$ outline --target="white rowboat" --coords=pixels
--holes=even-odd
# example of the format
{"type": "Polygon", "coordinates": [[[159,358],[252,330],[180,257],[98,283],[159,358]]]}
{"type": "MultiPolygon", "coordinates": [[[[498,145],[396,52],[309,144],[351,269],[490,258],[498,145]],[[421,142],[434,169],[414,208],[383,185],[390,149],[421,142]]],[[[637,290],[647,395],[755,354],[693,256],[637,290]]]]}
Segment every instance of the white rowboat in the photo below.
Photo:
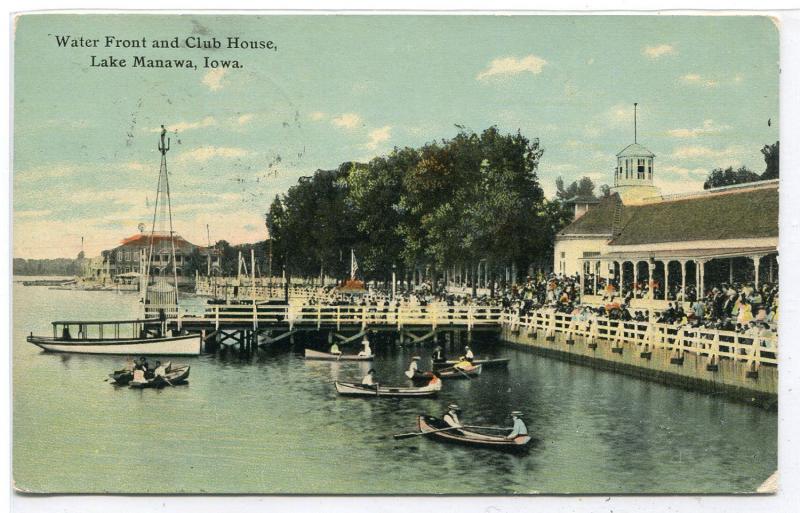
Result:
{"type": "Polygon", "coordinates": [[[374,355],[364,356],[339,354],[339,355],[317,351],[309,349],[305,349],[305,359],[312,360],[342,361],[370,361],[374,359],[374,355]]]}
{"type": "Polygon", "coordinates": [[[373,397],[429,397],[435,395],[441,390],[442,386],[441,380],[437,380],[433,383],[422,387],[396,387],[381,385],[372,386],[353,383],[334,382],[334,384],[338,393],[342,395],[373,397]]]}

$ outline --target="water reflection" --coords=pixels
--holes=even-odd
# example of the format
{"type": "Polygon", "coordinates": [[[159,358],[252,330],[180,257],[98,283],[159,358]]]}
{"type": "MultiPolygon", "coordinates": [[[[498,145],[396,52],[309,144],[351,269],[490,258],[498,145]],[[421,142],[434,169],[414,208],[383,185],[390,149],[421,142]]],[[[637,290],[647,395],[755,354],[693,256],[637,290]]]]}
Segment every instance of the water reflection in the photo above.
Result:
{"type": "MultiPolygon", "coordinates": [[[[235,493],[515,493],[712,492],[751,491],[776,468],[777,415],[757,408],[542,357],[478,336],[470,345],[478,357],[511,357],[508,368],[487,369],[475,380],[446,380],[439,396],[431,399],[357,398],[337,396],[333,381],[357,381],[373,367],[381,384],[410,385],[403,373],[412,355],[421,355],[421,369],[430,369],[431,346],[400,347],[392,337],[370,336],[377,357],[374,362],[332,362],[303,360],[303,346],[324,347],[324,337],[297,337],[294,344],[284,341],[243,354],[234,346],[217,354],[172,360],[193,366],[189,386],[137,391],[111,386],[104,380],[109,372],[124,365],[124,358],[43,354],[23,340],[29,331],[47,331],[49,319],[87,317],[86,312],[105,311],[109,317],[127,318],[127,297],[101,293],[82,296],[82,302],[58,300],[33,287],[14,289],[14,472],[18,485],[49,491],[143,492],[209,491],[235,493]],[[451,401],[461,405],[465,424],[510,427],[509,411],[521,409],[535,442],[523,456],[442,443],[423,437],[397,441],[391,435],[415,430],[418,414],[441,415],[451,401]],[[171,469],[170,473],[152,473],[152,465],[171,469]]],[[[460,354],[462,344],[446,344],[448,358],[460,354]]]]}

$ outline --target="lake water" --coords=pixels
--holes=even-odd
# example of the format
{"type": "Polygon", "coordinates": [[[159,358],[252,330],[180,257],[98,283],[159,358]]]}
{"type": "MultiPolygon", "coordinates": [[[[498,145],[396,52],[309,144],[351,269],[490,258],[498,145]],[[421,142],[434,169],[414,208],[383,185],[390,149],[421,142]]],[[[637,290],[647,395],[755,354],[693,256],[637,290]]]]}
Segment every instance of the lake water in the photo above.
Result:
{"type": "MultiPolygon", "coordinates": [[[[235,354],[171,359],[192,366],[189,385],[158,390],[135,390],[115,387],[104,381],[108,373],[124,364],[124,357],[45,354],[24,340],[29,332],[49,334],[52,320],[135,318],[136,295],[105,292],[57,291],[13,283],[13,473],[17,488],[39,492],[198,493],[407,493],[672,493],[751,492],[777,468],[777,413],[750,406],[542,357],[487,338],[473,342],[477,354],[512,358],[507,370],[486,369],[476,381],[446,381],[438,399],[363,399],[338,397],[332,385],[334,380],[359,380],[370,364],[304,362],[300,345],[271,348],[243,361],[235,354]],[[451,401],[463,406],[462,420],[467,424],[509,425],[508,411],[521,409],[536,444],[523,456],[443,444],[421,437],[396,442],[391,435],[415,430],[416,414],[440,414],[451,401]]],[[[424,368],[431,348],[401,348],[379,345],[374,365],[380,382],[407,385],[402,373],[413,353],[422,355],[424,368]]]]}

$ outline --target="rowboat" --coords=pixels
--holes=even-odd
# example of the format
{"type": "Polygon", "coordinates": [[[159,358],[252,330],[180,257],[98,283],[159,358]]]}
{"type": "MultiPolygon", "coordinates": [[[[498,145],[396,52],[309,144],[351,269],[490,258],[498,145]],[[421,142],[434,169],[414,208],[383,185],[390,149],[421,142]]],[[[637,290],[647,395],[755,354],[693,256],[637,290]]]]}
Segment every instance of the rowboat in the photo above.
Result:
{"type": "Polygon", "coordinates": [[[166,386],[174,386],[184,384],[189,375],[190,370],[190,366],[180,366],[178,367],[173,367],[166,373],[164,377],[158,376],[148,379],[144,382],[130,381],[128,385],[131,388],[162,388],[166,386]]]}
{"type": "Polygon", "coordinates": [[[395,387],[380,385],[372,386],[353,383],[335,382],[335,387],[338,393],[342,395],[353,396],[376,397],[430,397],[435,395],[442,389],[442,384],[440,380],[436,381],[426,386],[420,387],[395,387]]]}
{"type": "MultiPolygon", "coordinates": [[[[440,441],[454,443],[469,446],[516,452],[525,450],[532,437],[526,435],[520,435],[513,439],[508,439],[502,436],[495,436],[487,435],[464,429],[454,429],[452,430],[436,432],[426,436],[433,437],[440,441]]],[[[429,416],[418,416],[418,426],[421,433],[430,432],[451,427],[440,418],[429,416]]]]}
{"type": "Polygon", "coordinates": [[[482,365],[474,365],[468,368],[450,367],[436,371],[440,378],[445,379],[469,379],[472,377],[476,377],[480,375],[482,370],[482,365]]]}
{"type": "Polygon", "coordinates": [[[305,359],[312,360],[342,361],[371,361],[374,359],[374,355],[363,356],[355,355],[348,355],[342,354],[338,355],[334,354],[311,350],[312,349],[305,349],[305,359]]]}
{"type": "Polygon", "coordinates": [[[26,340],[47,352],[64,353],[132,355],[164,356],[168,355],[179,356],[195,356],[200,354],[201,348],[201,334],[188,334],[176,336],[148,338],[138,338],[90,339],[86,338],[76,339],[71,339],[56,337],[46,337],[30,335],[26,340]]]}
{"type": "MultiPolygon", "coordinates": [[[[500,358],[496,359],[475,359],[471,362],[475,365],[480,365],[485,368],[494,367],[507,367],[510,360],[509,358],[500,358]]],[[[433,364],[434,369],[439,369],[453,366],[459,362],[459,360],[448,360],[444,361],[434,361],[433,364]]]]}
{"type": "MultiPolygon", "coordinates": [[[[110,380],[114,385],[124,386],[128,385],[133,379],[133,370],[130,368],[125,368],[123,369],[117,370],[110,374],[109,375],[110,380]]],[[[169,362],[164,365],[168,374],[189,367],[184,365],[180,366],[174,366],[169,362]]]]}
{"type": "Polygon", "coordinates": [[[433,372],[427,371],[422,371],[417,370],[413,374],[411,378],[412,382],[415,386],[420,387],[430,382],[435,375],[433,372]]]}

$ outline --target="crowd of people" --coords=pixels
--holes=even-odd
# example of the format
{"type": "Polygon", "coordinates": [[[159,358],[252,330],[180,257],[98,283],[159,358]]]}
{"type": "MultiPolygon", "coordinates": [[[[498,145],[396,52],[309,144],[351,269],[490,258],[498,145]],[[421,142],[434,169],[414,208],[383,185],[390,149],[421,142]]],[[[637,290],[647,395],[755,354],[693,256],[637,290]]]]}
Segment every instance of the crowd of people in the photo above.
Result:
{"type": "Polygon", "coordinates": [[[778,285],[774,283],[763,283],[756,287],[752,282],[738,283],[724,283],[706,288],[704,294],[699,294],[695,285],[687,286],[685,291],[678,285],[672,285],[665,307],[659,311],[649,308],[635,308],[634,299],[648,298],[648,287],[643,283],[628,287],[624,296],[620,296],[613,281],[603,280],[600,292],[601,305],[585,305],[576,293],[579,281],[577,276],[551,275],[545,279],[534,282],[529,279],[520,291],[511,288],[500,296],[505,310],[523,316],[537,309],[546,308],[562,313],[579,316],[581,321],[592,315],[624,321],[648,321],[651,314],[655,316],[656,322],[677,325],[684,325],[744,333],[754,333],[777,329],[779,297],[778,285]]]}
{"type": "Polygon", "coordinates": [[[303,302],[307,305],[350,306],[371,307],[377,312],[394,310],[406,306],[425,306],[433,304],[452,306],[478,305],[500,307],[506,312],[523,316],[540,309],[549,309],[561,313],[582,316],[592,315],[628,321],[648,321],[651,314],[657,322],[740,332],[776,330],[778,315],[779,291],[777,283],[762,283],[757,287],[751,282],[729,283],[707,286],[701,295],[695,285],[670,284],[665,295],[657,282],[627,283],[621,296],[615,280],[603,278],[581,280],[578,275],[545,274],[540,273],[515,284],[496,285],[493,291],[481,290],[482,294],[474,296],[465,292],[455,293],[441,281],[435,283],[427,282],[417,286],[398,284],[393,292],[390,284],[370,285],[358,294],[346,293],[333,286],[313,289],[303,302]],[[650,299],[650,286],[655,300],[662,300],[663,309],[643,308],[639,299],[650,299]],[[583,296],[594,291],[592,304],[582,302],[581,283],[585,284],[583,296]]]}

